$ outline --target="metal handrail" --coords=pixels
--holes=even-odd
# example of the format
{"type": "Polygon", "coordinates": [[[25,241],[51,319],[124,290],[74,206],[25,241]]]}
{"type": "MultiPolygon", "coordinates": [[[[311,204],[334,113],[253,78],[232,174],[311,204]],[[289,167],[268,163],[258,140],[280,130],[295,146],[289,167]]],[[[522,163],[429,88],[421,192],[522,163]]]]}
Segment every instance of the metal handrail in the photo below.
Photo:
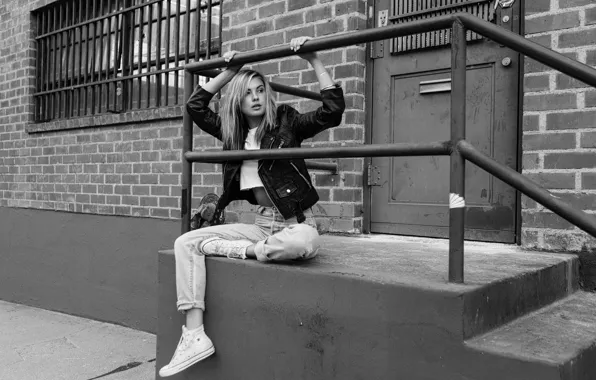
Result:
{"type": "MultiPolygon", "coordinates": [[[[452,52],[451,76],[453,85],[451,99],[451,130],[450,141],[437,143],[368,145],[355,147],[313,148],[298,148],[251,151],[192,152],[193,123],[187,112],[184,112],[182,193],[181,212],[183,233],[190,229],[190,218],[192,162],[223,162],[228,160],[350,157],[450,155],[450,193],[463,199],[465,194],[465,161],[468,160],[515,188],[586,232],[596,237],[596,217],[575,209],[569,203],[562,201],[540,186],[517,172],[481,153],[465,140],[466,108],[466,28],[584,82],[596,88],[596,70],[528,40],[512,32],[465,13],[459,13],[430,19],[426,19],[380,28],[351,32],[309,41],[301,47],[300,54],[310,52],[348,46],[436,30],[452,28],[451,48],[452,52]]],[[[449,282],[463,283],[464,217],[464,206],[454,204],[449,207],[449,282]]],[[[234,58],[234,64],[243,64],[295,55],[286,45],[250,52],[237,54],[234,58]]],[[[185,68],[185,100],[192,94],[193,74],[229,65],[222,57],[211,60],[187,64],[185,68]]]]}
{"type": "MultiPolygon", "coordinates": [[[[425,19],[373,29],[345,33],[338,35],[318,38],[307,42],[301,47],[300,52],[304,53],[343,47],[424,32],[451,28],[454,23],[461,23],[464,27],[549,66],[592,86],[596,87],[596,79],[593,68],[554,51],[486,21],[466,13],[457,13],[429,19],[425,19]]],[[[239,53],[234,57],[234,64],[244,64],[297,55],[286,46],[277,46],[249,52],[239,53]]],[[[185,64],[185,70],[192,73],[201,72],[205,70],[225,67],[229,64],[222,58],[214,58],[203,61],[185,64]]]]}
{"type": "Polygon", "coordinates": [[[483,154],[479,151],[470,143],[462,140],[458,144],[457,148],[466,159],[525,194],[567,220],[571,221],[583,230],[596,237],[596,219],[591,215],[571,207],[568,203],[563,201],[532,181],[510,168],[499,163],[493,159],[483,154]]]}
{"type": "Polygon", "coordinates": [[[270,160],[277,159],[306,158],[336,158],[359,157],[410,156],[423,156],[446,155],[450,155],[450,142],[436,142],[432,143],[408,143],[386,144],[370,144],[362,146],[348,147],[295,148],[255,150],[213,151],[208,152],[188,151],[184,154],[185,159],[192,162],[219,163],[225,161],[236,161],[266,159],[270,160]]]}

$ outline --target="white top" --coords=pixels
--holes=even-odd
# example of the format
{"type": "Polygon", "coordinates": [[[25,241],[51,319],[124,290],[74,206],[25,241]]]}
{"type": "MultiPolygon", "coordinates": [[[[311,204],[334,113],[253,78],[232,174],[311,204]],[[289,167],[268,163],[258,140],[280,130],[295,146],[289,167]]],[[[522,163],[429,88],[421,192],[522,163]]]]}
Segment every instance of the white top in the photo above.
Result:
{"type": "MultiPolygon", "coordinates": [[[[264,186],[258,175],[258,160],[244,160],[241,167],[240,180],[240,186],[241,190],[251,189],[257,187],[262,187],[264,186]]],[[[249,131],[245,141],[244,150],[255,150],[260,149],[260,141],[256,141],[256,134],[257,128],[248,129],[249,131]]]]}

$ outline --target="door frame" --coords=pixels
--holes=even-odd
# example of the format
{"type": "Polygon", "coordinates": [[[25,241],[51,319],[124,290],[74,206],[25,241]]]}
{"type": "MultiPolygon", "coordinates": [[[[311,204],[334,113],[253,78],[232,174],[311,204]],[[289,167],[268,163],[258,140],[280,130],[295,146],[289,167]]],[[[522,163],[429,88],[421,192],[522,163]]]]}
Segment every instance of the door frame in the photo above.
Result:
{"type": "MultiPolygon", "coordinates": [[[[522,170],[522,158],[523,152],[522,148],[523,128],[523,102],[524,90],[523,86],[524,70],[524,55],[519,53],[518,60],[519,63],[517,72],[518,100],[517,151],[517,170],[520,174],[522,170]]],[[[368,167],[372,161],[371,157],[365,157],[363,171],[363,215],[362,232],[366,234],[371,234],[371,200],[372,187],[368,185],[368,167]]],[[[365,77],[366,84],[365,89],[365,99],[372,99],[373,89],[374,67],[371,52],[375,42],[370,42],[366,44],[365,77]]],[[[518,10],[519,14],[513,13],[512,22],[512,29],[521,35],[525,35],[525,0],[517,0],[520,4],[518,10]]],[[[521,245],[522,210],[521,203],[521,193],[516,190],[515,221],[515,244],[521,245]]],[[[365,144],[371,144],[373,128],[372,105],[372,101],[367,101],[365,105],[365,132],[364,134],[365,144]]],[[[367,29],[375,28],[376,12],[376,0],[367,0],[367,29]]]]}

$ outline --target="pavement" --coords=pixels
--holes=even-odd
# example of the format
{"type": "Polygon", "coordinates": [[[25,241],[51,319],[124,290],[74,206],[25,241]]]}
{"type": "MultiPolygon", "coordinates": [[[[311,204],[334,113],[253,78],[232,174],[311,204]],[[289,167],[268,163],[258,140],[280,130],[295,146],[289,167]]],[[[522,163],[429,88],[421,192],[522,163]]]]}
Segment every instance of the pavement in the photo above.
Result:
{"type": "Polygon", "coordinates": [[[156,337],[152,334],[124,327],[8,302],[0,301],[0,380],[155,380],[155,370],[156,337]]]}

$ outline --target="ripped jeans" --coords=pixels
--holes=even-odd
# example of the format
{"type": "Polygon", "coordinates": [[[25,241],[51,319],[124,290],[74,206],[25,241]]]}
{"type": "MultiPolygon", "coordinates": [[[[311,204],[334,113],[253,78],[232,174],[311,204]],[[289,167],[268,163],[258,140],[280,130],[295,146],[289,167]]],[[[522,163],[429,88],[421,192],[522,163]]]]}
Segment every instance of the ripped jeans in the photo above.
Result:
{"type": "Polygon", "coordinates": [[[306,260],[316,256],[320,243],[315,221],[311,210],[307,210],[304,214],[306,219],[302,224],[298,224],[296,218],[284,220],[281,214],[273,207],[267,207],[259,206],[254,224],[227,224],[208,227],[187,232],[176,239],[174,246],[176,267],[177,309],[181,311],[197,308],[205,310],[206,271],[205,264],[205,257],[199,250],[199,244],[205,239],[211,237],[218,237],[228,240],[238,240],[245,239],[255,243],[254,250],[258,261],[306,260]]]}

